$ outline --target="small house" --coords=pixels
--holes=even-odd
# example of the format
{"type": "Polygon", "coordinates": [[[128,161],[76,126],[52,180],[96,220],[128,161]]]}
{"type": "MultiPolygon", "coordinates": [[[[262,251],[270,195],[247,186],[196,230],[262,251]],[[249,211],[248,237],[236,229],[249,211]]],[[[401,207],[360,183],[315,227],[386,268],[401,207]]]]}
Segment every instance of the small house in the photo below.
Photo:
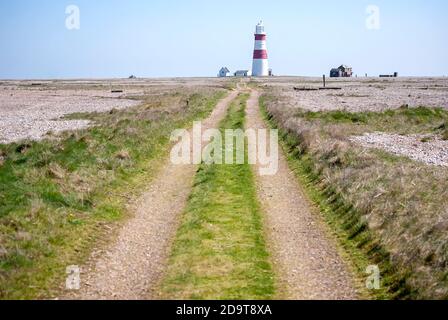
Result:
{"type": "Polygon", "coordinates": [[[353,73],[353,71],[351,67],[345,65],[341,65],[341,66],[337,68],[331,69],[330,73],[330,77],[334,78],[337,77],[352,77],[353,73]]]}
{"type": "Polygon", "coordinates": [[[231,75],[230,70],[226,67],[222,67],[224,68],[221,68],[218,74],[218,77],[229,77],[231,75]]]}
{"type": "Polygon", "coordinates": [[[234,75],[236,77],[248,77],[249,75],[249,70],[239,70],[235,72],[234,75]]]}

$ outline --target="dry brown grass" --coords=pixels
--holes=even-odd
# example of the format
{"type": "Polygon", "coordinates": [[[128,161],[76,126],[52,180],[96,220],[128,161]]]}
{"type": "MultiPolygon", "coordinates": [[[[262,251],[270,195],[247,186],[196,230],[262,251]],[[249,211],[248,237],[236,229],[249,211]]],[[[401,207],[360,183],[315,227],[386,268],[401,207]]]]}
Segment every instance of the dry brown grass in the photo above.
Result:
{"type": "Polygon", "coordinates": [[[448,140],[448,123],[443,123],[439,128],[442,132],[442,139],[444,140],[448,140]]]}
{"type": "Polygon", "coordinates": [[[429,166],[379,151],[363,149],[351,143],[347,138],[355,131],[363,131],[359,125],[342,123],[338,124],[315,121],[297,116],[297,111],[275,97],[269,95],[264,97],[264,104],[270,116],[279,127],[297,139],[296,154],[300,157],[304,156],[311,160],[312,170],[324,188],[332,190],[330,201],[335,201],[335,195],[353,211],[359,213],[359,217],[354,214],[350,228],[354,231],[353,238],[359,237],[360,245],[374,252],[378,244],[387,251],[381,253],[381,257],[394,268],[397,278],[403,280],[399,288],[391,288],[398,293],[397,298],[425,298],[448,299],[448,170],[444,168],[429,166]],[[358,235],[363,233],[365,226],[374,239],[363,239],[358,235]]]}

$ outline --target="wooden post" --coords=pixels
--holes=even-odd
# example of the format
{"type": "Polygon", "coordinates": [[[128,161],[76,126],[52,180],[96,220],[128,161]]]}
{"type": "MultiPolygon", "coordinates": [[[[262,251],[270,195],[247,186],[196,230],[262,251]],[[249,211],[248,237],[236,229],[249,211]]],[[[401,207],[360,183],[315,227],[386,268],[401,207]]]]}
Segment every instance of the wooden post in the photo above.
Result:
{"type": "Polygon", "coordinates": [[[326,85],[326,77],[324,73],[323,78],[323,86],[325,89],[326,85]]]}

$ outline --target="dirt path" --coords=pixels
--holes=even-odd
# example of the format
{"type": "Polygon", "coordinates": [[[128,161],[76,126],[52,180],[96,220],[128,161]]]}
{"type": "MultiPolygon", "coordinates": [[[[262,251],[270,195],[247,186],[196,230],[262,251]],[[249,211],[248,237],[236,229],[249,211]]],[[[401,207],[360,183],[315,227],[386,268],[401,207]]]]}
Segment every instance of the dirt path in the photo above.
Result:
{"type": "MultiPolygon", "coordinates": [[[[194,176],[197,169],[197,165],[173,165],[168,158],[166,164],[162,169],[138,202],[133,217],[129,219],[119,231],[116,239],[103,251],[91,257],[89,262],[81,268],[81,290],[70,293],[62,299],[107,299],[128,300],[157,298],[157,294],[154,290],[158,284],[163,274],[166,260],[171,244],[179,223],[179,216],[184,208],[187,198],[191,191],[194,176]]],[[[235,90],[228,96],[219,102],[211,116],[203,122],[203,130],[216,127],[224,116],[231,101],[238,95],[239,91],[235,90]]]]}
{"type": "MultiPolygon", "coordinates": [[[[277,174],[272,176],[260,176],[258,168],[254,168],[257,176],[257,187],[261,203],[265,213],[265,223],[268,236],[268,242],[273,256],[275,267],[279,271],[282,290],[288,299],[356,299],[357,297],[351,275],[339,255],[333,241],[325,230],[326,226],[310,204],[297,182],[293,172],[289,169],[287,160],[280,150],[279,159],[279,169],[277,174]]],[[[248,102],[246,126],[250,128],[267,128],[260,114],[258,101],[259,93],[254,89],[248,102]]]]}

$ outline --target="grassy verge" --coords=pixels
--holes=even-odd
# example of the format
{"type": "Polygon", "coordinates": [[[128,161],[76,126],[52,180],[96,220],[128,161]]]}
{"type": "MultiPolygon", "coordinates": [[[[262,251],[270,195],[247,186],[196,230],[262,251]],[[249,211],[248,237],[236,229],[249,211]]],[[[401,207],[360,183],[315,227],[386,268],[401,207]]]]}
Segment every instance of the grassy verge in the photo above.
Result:
{"type": "Polygon", "coordinates": [[[331,228],[339,243],[343,250],[342,254],[355,273],[359,285],[363,285],[366,278],[366,270],[369,265],[379,265],[382,272],[382,285],[379,290],[369,291],[362,286],[360,290],[362,297],[368,299],[376,299],[383,300],[392,298],[391,287],[395,281],[389,264],[385,265],[383,260],[384,256],[379,254],[375,259],[369,250],[363,250],[360,242],[356,241],[356,236],[361,233],[364,238],[370,239],[371,237],[367,230],[359,230],[359,214],[355,212],[352,206],[344,201],[343,198],[323,182],[322,178],[313,169],[313,159],[309,156],[297,152],[297,148],[300,144],[297,137],[279,127],[275,120],[268,114],[263,99],[261,99],[260,108],[265,119],[271,128],[275,128],[279,130],[280,144],[287,157],[289,166],[296,176],[309,198],[319,209],[323,216],[325,221],[331,228]]]}
{"type": "MultiPolygon", "coordinates": [[[[175,241],[166,276],[162,286],[163,297],[171,299],[271,299],[275,293],[274,278],[263,236],[262,217],[256,195],[253,175],[249,165],[208,165],[202,164],[197,174],[194,189],[191,195],[175,241]]],[[[241,95],[231,106],[227,116],[221,124],[221,128],[236,129],[244,127],[245,107],[248,95],[241,95]]]]}
{"type": "Polygon", "coordinates": [[[383,290],[373,293],[375,298],[412,299],[447,299],[448,275],[446,268],[448,257],[447,225],[446,220],[448,170],[419,163],[378,150],[365,150],[348,141],[351,135],[374,131],[382,131],[406,134],[419,133],[440,134],[448,115],[443,109],[419,108],[411,109],[404,107],[398,110],[375,113],[351,113],[343,111],[321,112],[309,112],[293,110],[277,104],[275,98],[266,94],[261,101],[270,122],[282,131],[281,136],[289,155],[290,163],[314,200],[321,208],[327,222],[334,227],[343,245],[355,263],[359,272],[364,272],[366,264],[379,265],[383,279],[383,290]]]}
{"type": "Polygon", "coordinates": [[[383,112],[348,112],[343,110],[339,110],[324,112],[312,112],[301,110],[297,111],[294,116],[309,121],[318,123],[322,125],[337,125],[341,128],[345,128],[345,134],[355,134],[360,132],[373,131],[377,131],[392,132],[398,134],[436,134],[440,135],[445,139],[447,135],[448,113],[445,109],[439,108],[429,108],[425,107],[409,108],[407,105],[395,110],[387,110],[383,112]]]}
{"type": "Polygon", "coordinates": [[[108,229],[106,225],[120,221],[126,217],[126,205],[139,193],[139,189],[147,183],[157,169],[169,148],[169,138],[172,130],[189,125],[194,120],[206,117],[224,94],[224,90],[200,90],[194,92],[170,93],[147,99],[140,106],[122,111],[113,110],[109,113],[76,115],[71,117],[95,120],[96,126],[86,130],[70,132],[38,142],[26,142],[0,146],[0,299],[27,299],[48,297],[57,292],[51,291],[64,282],[66,265],[81,264],[88,255],[93,244],[105,236],[108,229]]]}

